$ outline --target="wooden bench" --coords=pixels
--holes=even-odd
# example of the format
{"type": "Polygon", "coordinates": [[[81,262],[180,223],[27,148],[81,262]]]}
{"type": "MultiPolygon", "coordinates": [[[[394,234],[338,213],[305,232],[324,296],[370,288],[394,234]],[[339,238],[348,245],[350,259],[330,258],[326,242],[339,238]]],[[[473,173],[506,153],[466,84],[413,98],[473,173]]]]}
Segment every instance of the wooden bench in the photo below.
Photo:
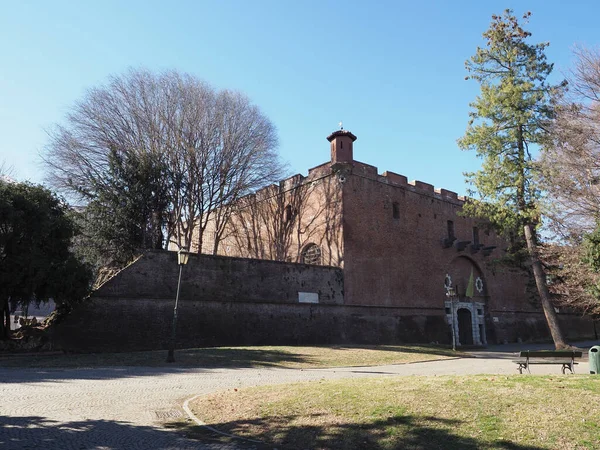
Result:
{"type": "Polygon", "coordinates": [[[517,371],[522,374],[525,368],[531,374],[529,366],[537,364],[551,364],[562,365],[561,370],[564,375],[567,369],[572,373],[574,373],[574,367],[577,363],[574,358],[582,358],[582,351],[522,351],[518,354],[521,359],[512,361],[518,365],[517,371]]]}

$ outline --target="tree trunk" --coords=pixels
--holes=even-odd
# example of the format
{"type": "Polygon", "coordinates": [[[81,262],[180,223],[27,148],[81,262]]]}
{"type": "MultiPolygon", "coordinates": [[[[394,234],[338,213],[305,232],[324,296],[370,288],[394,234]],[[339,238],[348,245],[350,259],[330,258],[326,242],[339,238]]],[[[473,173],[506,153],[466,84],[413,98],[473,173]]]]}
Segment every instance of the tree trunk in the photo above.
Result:
{"type": "Polygon", "coordinates": [[[10,310],[8,298],[7,296],[5,299],[0,300],[0,338],[5,339],[9,339],[10,329],[10,310]]]}
{"type": "Polygon", "coordinates": [[[4,310],[2,307],[0,318],[0,339],[6,339],[6,330],[4,314],[4,310]]]}
{"type": "Polygon", "coordinates": [[[525,224],[524,230],[528,251],[531,259],[534,276],[537,288],[541,301],[543,309],[556,349],[560,349],[568,347],[560,327],[556,313],[550,299],[550,295],[547,287],[545,274],[538,254],[533,227],[531,224],[525,224]]]}

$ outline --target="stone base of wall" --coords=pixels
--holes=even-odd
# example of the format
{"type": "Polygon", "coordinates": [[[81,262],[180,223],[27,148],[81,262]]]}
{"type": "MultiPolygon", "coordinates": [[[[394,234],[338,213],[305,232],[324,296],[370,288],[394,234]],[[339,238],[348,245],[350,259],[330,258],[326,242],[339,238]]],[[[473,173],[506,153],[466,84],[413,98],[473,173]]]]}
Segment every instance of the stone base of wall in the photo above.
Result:
{"type": "MultiPolygon", "coordinates": [[[[551,340],[551,335],[543,312],[536,313],[510,312],[492,312],[486,324],[488,330],[493,329],[492,342],[500,343],[509,342],[521,342],[551,340]]],[[[589,339],[595,338],[595,334],[593,321],[589,318],[574,314],[559,314],[558,317],[561,327],[566,339],[570,341],[589,339]]]]}
{"type": "MultiPolygon", "coordinates": [[[[177,344],[178,348],[210,346],[257,345],[374,344],[449,342],[450,332],[443,310],[432,312],[392,308],[358,307],[312,304],[291,304],[223,302],[182,301],[178,308],[177,344]]],[[[170,338],[173,309],[173,299],[146,299],[94,298],[78,308],[52,331],[53,348],[69,351],[96,352],[166,349],[170,338]]]]}
{"type": "MultiPolygon", "coordinates": [[[[187,301],[180,301],[177,331],[177,348],[214,346],[269,345],[367,344],[431,343],[450,344],[451,335],[444,311],[400,308],[362,307],[313,304],[293,304],[187,301]]],[[[63,322],[55,326],[52,332],[53,349],[79,352],[106,352],[166,349],[169,345],[174,299],[122,299],[114,298],[94,298],[78,308],[63,322]]],[[[491,316],[486,326],[488,344],[549,339],[549,333],[542,314],[527,314],[527,318],[514,313],[503,313],[496,324],[491,316]]],[[[591,321],[574,316],[560,316],[570,339],[593,337],[593,326],[591,321]]]]}

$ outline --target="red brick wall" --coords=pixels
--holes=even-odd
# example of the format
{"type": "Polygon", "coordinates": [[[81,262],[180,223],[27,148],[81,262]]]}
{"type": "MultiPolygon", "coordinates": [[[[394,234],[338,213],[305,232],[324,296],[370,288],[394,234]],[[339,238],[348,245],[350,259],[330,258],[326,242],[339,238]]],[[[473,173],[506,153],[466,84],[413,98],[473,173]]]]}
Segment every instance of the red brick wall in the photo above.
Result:
{"type": "Polygon", "coordinates": [[[470,246],[459,252],[456,247],[443,248],[442,242],[447,236],[447,220],[453,220],[457,241],[472,241],[477,220],[458,216],[462,202],[434,190],[433,186],[419,182],[412,184],[393,184],[385,177],[350,175],[344,186],[343,201],[345,280],[345,304],[425,307],[443,309],[445,299],[444,278],[447,273],[453,273],[454,285],[458,284],[459,293],[463,294],[470,274],[470,267],[474,265],[474,277],[481,276],[485,287],[481,300],[485,300],[490,310],[534,310],[526,292],[527,277],[522,273],[504,268],[490,269],[493,260],[504,255],[505,243],[491,232],[487,235],[480,226],[479,241],[486,246],[497,246],[490,256],[484,256],[482,250],[472,254],[470,246]],[[393,217],[394,202],[398,205],[399,219],[393,217]]]}

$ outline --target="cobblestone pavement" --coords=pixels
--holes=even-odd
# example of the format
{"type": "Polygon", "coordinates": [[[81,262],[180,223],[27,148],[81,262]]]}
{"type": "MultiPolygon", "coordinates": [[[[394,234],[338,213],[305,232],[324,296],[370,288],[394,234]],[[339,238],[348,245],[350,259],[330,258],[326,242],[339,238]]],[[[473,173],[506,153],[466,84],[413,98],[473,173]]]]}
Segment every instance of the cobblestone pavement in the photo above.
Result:
{"type": "MultiPolygon", "coordinates": [[[[133,367],[82,369],[0,369],[0,449],[120,449],[225,449],[234,448],[233,444],[226,445],[203,443],[187,439],[179,433],[163,426],[164,421],[183,416],[181,405],[185,399],[194,395],[247,386],[346,377],[401,375],[437,375],[490,373],[503,374],[516,373],[509,354],[497,355],[400,365],[308,370],[249,368],[239,369],[193,369],[133,367]]],[[[558,369],[553,366],[535,367],[535,373],[559,373],[558,369]]],[[[578,366],[578,373],[588,373],[587,363],[578,366]]]]}

